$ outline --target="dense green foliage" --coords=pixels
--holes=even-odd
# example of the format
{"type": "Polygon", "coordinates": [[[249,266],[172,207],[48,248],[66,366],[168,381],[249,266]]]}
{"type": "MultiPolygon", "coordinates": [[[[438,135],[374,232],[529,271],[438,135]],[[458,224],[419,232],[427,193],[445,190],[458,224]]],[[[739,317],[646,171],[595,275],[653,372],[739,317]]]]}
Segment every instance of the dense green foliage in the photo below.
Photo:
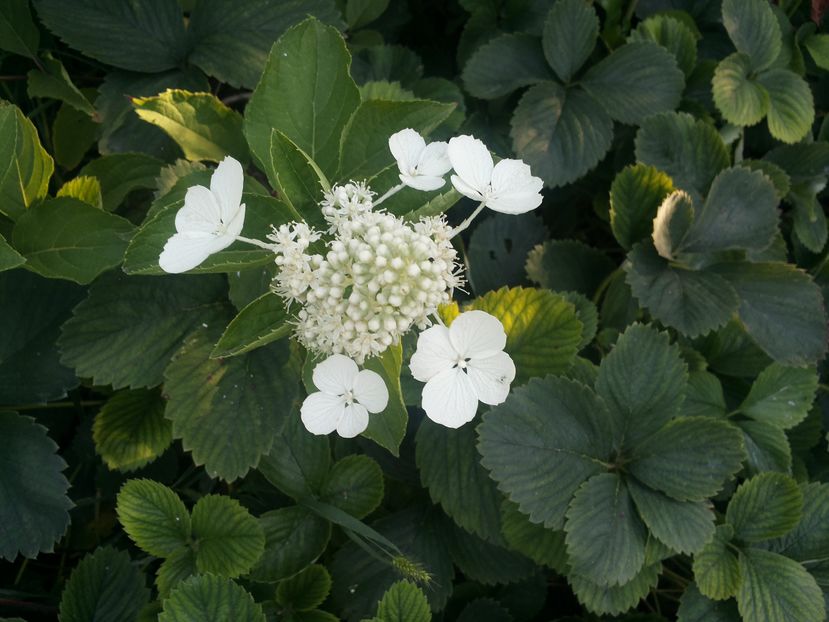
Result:
{"type": "MultiPolygon", "coordinates": [[[[430,621],[822,622],[829,612],[829,410],[826,363],[829,256],[824,190],[829,176],[829,36],[820,0],[279,0],[0,0],[0,616],[0,620],[87,622],[430,621]],[[388,405],[356,439],[310,435],[299,420],[300,403],[313,390],[313,357],[291,337],[294,317],[269,288],[276,269],[271,252],[235,242],[185,275],[165,274],[158,261],[189,186],[209,184],[212,166],[230,154],[244,165],[245,237],[261,239],[282,223],[301,220],[325,229],[318,203],[332,183],[366,179],[380,195],[399,182],[388,138],[405,127],[441,141],[463,133],[482,138],[498,158],[522,158],[545,183],[543,206],[520,216],[488,213],[455,243],[466,264],[468,285],[440,313],[447,324],[464,310],[483,310],[501,320],[517,373],[508,398],[458,429],[443,428],[423,416],[420,385],[408,370],[416,340],[411,335],[365,363],[390,389],[388,405]]],[[[448,184],[425,194],[402,191],[388,209],[409,220],[447,212],[455,225],[474,207],[448,184]]]]}

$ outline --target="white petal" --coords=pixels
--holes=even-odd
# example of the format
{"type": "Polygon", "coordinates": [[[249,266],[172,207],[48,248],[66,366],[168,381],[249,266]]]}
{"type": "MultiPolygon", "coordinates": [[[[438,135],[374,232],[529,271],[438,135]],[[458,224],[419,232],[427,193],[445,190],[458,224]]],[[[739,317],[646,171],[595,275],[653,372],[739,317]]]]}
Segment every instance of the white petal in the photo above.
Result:
{"type": "Polygon", "coordinates": [[[315,366],[312,376],[313,382],[318,390],[331,395],[341,396],[352,389],[359,370],[357,364],[351,359],[341,354],[335,354],[315,366]]]}
{"type": "Polygon", "coordinates": [[[458,354],[453,347],[449,335],[449,329],[441,325],[434,325],[419,334],[416,350],[410,361],[410,370],[415,379],[422,382],[427,382],[436,375],[454,366],[458,359],[458,354]]]}
{"type": "Polygon", "coordinates": [[[445,184],[445,180],[441,177],[434,177],[418,175],[416,176],[400,174],[399,177],[402,183],[417,190],[424,191],[430,191],[435,190],[441,187],[445,184]]]}
{"type": "Polygon", "coordinates": [[[460,193],[476,201],[483,201],[484,198],[482,193],[469,185],[456,175],[452,175],[450,179],[455,189],[460,193]]]}
{"type": "Polygon", "coordinates": [[[243,228],[246,210],[245,204],[241,204],[236,214],[226,226],[227,235],[232,235],[234,238],[239,235],[240,235],[243,228]]]}
{"type": "Polygon", "coordinates": [[[319,435],[328,434],[334,431],[345,414],[346,406],[343,398],[320,392],[316,392],[307,396],[303,402],[300,413],[302,421],[307,430],[313,434],[319,435]]]}
{"type": "Polygon", "coordinates": [[[354,382],[353,389],[354,399],[361,404],[371,413],[379,413],[387,408],[389,397],[389,392],[383,380],[380,375],[373,371],[364,369],[359,372],[354,382]]]}
{"type": "Polygon", "coordinates": [[[498,352],[492,356],[483,358],[471,358],[468,363],[467,371],[477,396],[480,401],[486,404],[495,405],[502,403],[506,398],[509,392],[510,384],[515,378],[515,366],[509,355],[504,352],[498,352]]]}
{"type": "Polygon", "coordinates": [[[212,233],[218,231],[221,225],[221,212],[215,197],[208,188],[198,185],[188,188],[186,193],[183,207],[177,212],[175,220],[176,230],[181,233],[195,232],[212,233]]]}
{"type": "MultiPolygon", "coordinates": [[[[448,146],[448,157],[457,177],[467,186],[480,193],[485,193],[489,186],[493,169],[493,160],[484,143],[471,136],[463,135],[450,139],[448,146]]],[[[469,196],[459,188],[456,183],[458,191],[469,196]]]]}
{"type": "Polygon", "coordinates": [[[536,208],[542,203],[542,197],[540,193],[544,182],[539,178],[531,175],[530,167],[520,160],[506,159],[496,163],[492,173],[492,194],[486,206],[496,211],[511,214],[520,214],[536,208]]]}
{"type": "Polygon", "coordinates": [[[499,351],[503,350],[506,344],[506,336],[503,326],[499,320],[493,316],[480,310],[473,310],[462,313],[454,320],[449,329],[449,336],[454,349],[464,358],[483,357],[490,356],[499,351]]]}
{"type": "Polygon", "coordinates": [[[211,177],[210,190],[215,195],[221,210],[221,221],[226,224],[233,220],[239,209],[242,196],[244,180],[244,172],[240,163],[228,155],[219,164],[211,177]]]}
{"type": "Polygon", "coordinates": [[[473,419],[477,410],[478,400],[473,385],[467,374],[458,368],[454,368],[443,371],[429,380],[424,387],[422,394],[422,405],[428,417],[435,422],[451,428],[457,428],[473,419]]]}
{"type": "Polygon", "coordinates": [[[369,417],[367,409],[359,403],[353,403],[352,405],[346,406],[345,411],[337,426],[337,432],[341,437],[348,438],[352,438],[363,432],[367,428],[369,417]]]}
{"type": "Polygon", "coordinates": [[[420,155],[417,165],[417,171],[418,175],[437,177],[443,177],[452,167],[448,157],[448,146],[446,142],[439,141],[428,144],[423,150],[420,155]]]}
{"type": "Polygon", "coordinates": [[[389,139],[389,148],[396,161],[401,174],[411,174],[414,170],[418,163],[420,156],[426,145],[424,140],[414,129],[406,128],[392,135],[389,139]]]}
{"type": "Polygon", "coordinates": [[[219,251],[228,246],[235,240],[231,237],[196,233],[175,233],[166,243],[159,257],[159,267],[167,273],[180,273],[185,272],[198,266],[212,254],[219,251]]]}

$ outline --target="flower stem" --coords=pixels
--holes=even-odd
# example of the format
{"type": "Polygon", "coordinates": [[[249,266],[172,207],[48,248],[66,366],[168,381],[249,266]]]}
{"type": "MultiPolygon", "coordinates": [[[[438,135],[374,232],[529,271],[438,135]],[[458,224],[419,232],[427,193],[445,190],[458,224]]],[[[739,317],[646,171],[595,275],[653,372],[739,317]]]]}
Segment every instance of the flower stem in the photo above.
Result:
{"type": "Polygon", "coordinates": [[[248,243],[253,245],[273,252],[274,250],[273,245],[263,242],[259,240],[252,239],[241,236],[236,236],[236,240],[248,243]]]}
{"type": "Polygon", "coordinates": [[[378,200],[373,202],[373,206],[377,206],[404,188],[405,184],[402,183],[398,185],[393,187],[381,196],[378,200]]]}
{"type": "Polygon", "coordinates": [[[482,201],[479,205],[473,212],[470,216],[460,223],[457,227],[453,229],[450,235],[450,239],[456,236],[467,228],[483,209],[485,206],[486,201],[482,201]]]}

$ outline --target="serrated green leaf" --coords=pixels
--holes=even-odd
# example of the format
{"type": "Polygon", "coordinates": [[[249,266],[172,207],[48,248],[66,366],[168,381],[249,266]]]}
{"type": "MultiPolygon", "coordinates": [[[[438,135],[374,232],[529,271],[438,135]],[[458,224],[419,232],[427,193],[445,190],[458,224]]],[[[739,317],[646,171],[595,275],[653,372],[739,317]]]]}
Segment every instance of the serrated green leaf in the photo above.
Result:
{"type": "Polygon", "coordinates": [[[726,324],[735,313],[739,305],[739,298],[727,281],[717,275],[689,270],[679,266],[674,266],[658,255],[651,244],[643,243],[634,247],[624,265],[627,273],[626,280],[641,306],[647,309],[653,317],[666,325],[678,329],[683,335],[694,337],[708,333],[726,324]]]}
{"type": "Polygon", "coordinates": [[[716,106],[728,122],[740,126],[751,126],[761,121],[769,111],[769,94],[753,74],[751,58],[745,54],[738,52],[723,59],[717,66],[712,83],[712,92],[716,106]]]}
{"type": "Polygon", "coordinates": [[[305,221],[309,226],[322,230],[327,229],[328,225],[323,216],[319,205],[323,192],[329,190],[330,184],[312,159],[282,132],[274,129],[271,133],[269,160],[265,171],[271,184],[279,193],[281,198],[288,203],[305,221]]]}
{"type": "Polygon", "coordinates": [[[574,493],[589,477],[605,471],[611,452],[613,421],[604,404],[591,390],[579,383],[553,376],[542,379],[533,379],[527,385],[513,390],[507,400],[484,415],[483,423],[478,426],[479,440],[478,448],[482,456],[482,463],[510,499],[518,504],[522,512],[529,515],[531,521],[555,529],[563,528],[565,514],[574,493]],[[547,481],[556,481],[556,486],[547,486],[547,481]]]}
{"type": "Polygon", "coordinates": [[[96,178],[87,176],[79,176],[63,184],[57,193],[55,197],[67,197],[76,199],[98,209],[103,209],[103,202],[101,188],[100,184],[96,178]]]}
{"type": "Polygon", "coordinates": [[[726,416],[727,408],[721,382],[714,374],[706,371],[693,371],[689,374],[685,397],[680,412],[681,416],[709,416],[718,418],[726,416]]]}
{"type": "Polygon", "coordinates": [[[741,412],[759,421],[765,421],[786,429],[795,426],[805,418],[814,400],[818,385],[818,376],[815,369],[786,367],[775,362],[763,371],[753,384],[749,393],[740,406],[741,412]]]}
{"type": "Polygon", "coordinates": [[[633,460],[628,464],[628,472],[641,482],[680,501],[699,501],[715,495],[723,486],[726,481],[738,471],[745,455],[740,430],[723,420],[718,420],[707,417],[681,417],[673,420],[635,447],[633,460]],[[701,461],[700,456],[706,456],[706,461],[701,461]]]}
{"type": "Polygon", "coordinates": [[[502,533],[509,547],[525,555],[537,563],[548,566],[560,574],[565,574],[567,569],[567,559],[565,539],[566,533],[561,530],[546,529],[543,525],[532,523],[527,515],[520,512],[517,505],[504,498],[501,508],[502,533]]]}
{"type": "Polygon", "coordinates": [[[159,622],[265,622],[265,617],[261,607],[248,592],[231,580],[211,575],[199,575],[188,579],[180,583],[163,602],[163,610],[158,618],[159,622]]]}
{"type": "Polygon", "coordinates": [[[829,485],[819,482],[802,483],[800,487],[803,498],[803,507],[802,516],[796,527],[780,537],[765,543],[771,551],[782,554],[789,558],[808,564],[816,559],[824,559],[829,556],[829,485]]]}
{"type": "Polygon", "coordinates": [[[677,414],[681,405],[687,379],[687,367],[681,359],[678,346],[670,344],[668,335],[648,326],[637,324],[630,327],[620,336],[611,352],[602,360],[596,384],[596,392],[604,399],[615,422],[615,427],[623,439],[626,446],[631,447],[658,430],[677,414]]]}
{"type": "Polygon", "coordinates": [[[560,79],[567,84],[593,52],[599,32],[599,20],[593,7],[579,0],[558,0],[551,8],[544,23],[542,39],[545,57],[560,79]]]}
{"type": "Polygon", "coordinates": [[[379,374],[389,391],[389,401],[385,410],[370,417],[368,427],[362,434],[372,440],[389,451],[393,456],[398,456],[399,449],[406,432],[408,420],[408,412],[404,403],[400,381],[401,369],[403,364],[402,353],[402,343],[390,346],[381,354],[366,360],[364,367],[379,374]]]}
{"type": "Polygon", "coordinates": [[[534,248],[527,257],[526,268],[528,277],[545,288],[558,291],[574,291],[592,297],[601,284],[616,266],[604,253],[575,240],[550,240],[534,248]]]}
{"type": "Polygon", "coordinates": [[[143,120],[159,127],[175,141],[189,160],[206,160],[218,163],[230,154],[244,165],[248,160],[248,149],[242,131],[242,117],[210,93],[195,93],[178,89],[169,89],[159,95],[148,97],[137,97],[132,99],[132,103],[139,117],[143,120]]]}
{"type": "Polygon", "coordinates": [[[47,195],[49,181],[54,169],[53,160],[40,143],[37,131],[33,125],[16,106],[0,102],[0,213],[14,220],[21,216],[33,202],[47,195]]]}
{"type": "Polygon", "coordinates": [[[717,174],[729,165],[730,157],[723,141],[715,127],[686,113],[667,113],[652,117],[642,123],[635,140],[635,149],[637,161],[654,167],[667,173],[673,181],[675,187],[685,190],[696,198],[707,194],[709,186],[717,174]]]}
{"type": "Polygon", "coordinates": [[[677,617],[677,622],[741,622],[736,602],[732,600],[717,602],[704,597],[695,583],[690,583],[681,597],[677,617]]]}
{"type": "Polygon", "coordinates": [[[695,209],[692,197],[683,190],[676,190],[666,197],[659,206],[653,222],[653,230],[652,237],[653,245],[659,255],[668,260],[680,259],[683,245],[694,225],[695,209]]]}
{"type": "Polygon", "coordinates": [[[766,175],[772,182],[775,188],[778,200],[781,200],[789,194],[791,187],[791,182],[788,174],[779,166],[767,160],[745,159],[735,165],[747,168],[753,171],[759,171],[766,175]]]}
{"type": "Polygon", "coordinates": [[[279,296],[271,292],[267,292],[244,307],[229,324],[211,352],[211,358],[223,358],[242,354],[287,336],[293,331],[294,327],[290,322],[290,316],[285,306],[285,301],[279,296]]]}
{"type": "Polygon", "coordinates": [[[684,76],[672,54],[656,43],[645,41],[626,44],[616,49],[607,57],[591,67],[579,82],[605,109],[612,119],[623,123],[640,124],[646,117],[675,109],[679,103],[684,86],[684,76]]]}
{"type": "Polygon", "coordinates": [[[39,31],[32,18],[28,0],[3,0],[0,4],[0,38],[0,48],[36,60],[39,43],[39,31]]]}
{"type": "Polygon", "coordinates": [[[811,364],[823,358],[827,344],[827,321],[819,289],[808,275],[790,264],[778,263],[729,263],[715,265],[711,269],[727,280],[737,292],[741,300],[738,314],[747,331],[762,349],[780,363],[793,366],[799,366],[811,364]],[[779,329],[783,326],[787,327],[784,332],[779,329]]]}
{"type": "Polygon", "coordinates": [[[738,559],[730,542],[733,536],[733,528],[726,523],[717,527],[713,538],[707,542],[703,549],[694,556],[693,565],[694,576],[700,592],[707,597],[716,600],[724,600],[737,594],[741,581],[741,571],[738,559]]]}
{"type": "Polygon", "coordinates": [[[617,174],[610,189],[610,220],[613,233],[620,245],[628,250],[639,241],[650,236],[653,229],[653,221],[662,202],[674,189],[670,177],[651,166],[636,164],[627,167],[617,174]]]}
{"type": "Polygon", "coordinates": [[[772,552],[751,548],[742,551],[739,558],[742,577],[742,582],[736,597],[742,619],[753,622],[822,622],[826,615],[823,595],[820,588],[813,577],[797,562],[772,552]]]}
{"type": "Polygon", "coordinates": [[[81,560],[73,571],[61,595],[59,619],[65,622],[85,622],[92,620],[103,622],[121,622],[134,621],[142,608],[149,600],[149,592],[145,586],[145,578],[142,572],[134,566],[128,554],[109,547],[101,547],[81,560]]]}
{"type": "Polygon", "coordinates": [[[251,571],[250,576],[254,581],[273,582],[289,577],[304,569],[320,556],[327,546],[331,532],[330,523],[300,506],[291,506],[268,512],[259,517],[259,521],[265,533],[265,551],[251,571]]]}
{"type": "Polygon", "coordinates": [[[32,418],[20,416],[13,412],[0,412],[0,434],[4,440],[4,447],[0,459],[0,522],[4,527],[0,534],[0,558],[13,562],[19,554],[32,559],[41,551],[51,552],[56,542],[63,534],[69,524],[69,509],[74,506],[66,494],[70,484],[61,472],[68,466],[56,453],[57,445],[46,433],[46,428],[36,423],[32,418]]]}
{"type": "Polygon", "coordinates": [[[692,554],[700,550],[714,533],[714,514],[710,505],[706,502],[680,502],[640,484],[634,479],[628,479],[627,484],[630,495],[634,502],[640,517],[652,535],[676,552],[692,554]]]}
{"type": "Polygon", "coordinates": [[[345,12],[345,15],[348,26],[352,29],[356,29],[374,21],[389,7],[389,0],[347,0],[345,12]]]}
{"type": "Polygon", "coordinates": [[[249,512],[234,499],[221,495],[208,495],[203,497],[193,506],[191,520],[193,537],[196,549],[196,566],[199,572],[234,578],[249,571],[259,559],[264,551],[265,537],[262,526],[249,512]]]}
{"type": "Polygon", "coordinates": [[[630,33],[629,41],[652,41],[660,45],[670,52],[676,60],[679,67],[686,76],[690,76],[696,66],[697,60],[697,36],[689,25],[675,16],[666,13],[652,15],[638,24],[637,28],[630,33]]]}
{"type": "Polygon", "coordinates": [[[121,153],[102,156],[91,161],[82,168],[79,175],[94,177],[99,181],[102,195],[103,209],[110,212],[118,208],[131,191],[138,189],[148,189],[156,187],[156,179],[162,171],[162,162],[155,158],[144,154],[134,153],[121,153]]]}
{"type": "MultiPolygon", "coordinates": [[[[591,343],[597,334],[599,317],[596,305],[584,295],[578,292],[572,291],[562,292],[563,297],[574,305],[578,318],[583,323],[582,337],[578,347],[580,352],[591,343]]],[[[584,360],[579,357],[573,360],[573,365],[581,365],[584,360]]],[[[592,386],[593,382],[585,382],[588,386],[592,386]]],[[[578,371],[584,371],[583,366],[578,371]]]]}
{"type": "Polygon", "coordinates": [[[428,602],[425,595],[415,584],[405,580],[396,582],[387,590],[378,604],[376,620],[380,622],[429,622],[432,618],[428,602]]]}
{"type": "Polygon", "coordinates": [[[276,129],[283,133],[314,160],[329,178],[337,171],[341,133],[360,102],[359,90],[349,74],[351,59],[341,35],[334,29],[310,18],[288,30],[272,48],[261,79],[245,111],[244,131],[254,157],[263,165],[269,161],[271,130],[276,129]]]}
{"type": "Polygon", "coordinates": [[[772,361],[756,344],[746,331],[742,324],[735,318],[716,332],[696,342],[695,347],[707,360],[712,371],[727,376],[733,376],[741,378],[753,378],[760,374],[772,361]]]}
{"type": "Polygon", "coordinates": [[[124,484],[118,494],[116,510],[124,530],[135,543],[146,552],[158,557],[167,557],[181,547],[189,543],[191,535],[191,524],[190,515],[180,498],[169,488],[155,481],[146,479],[132,479],[124,484]]]}
{"type": "Polygon", "coordinates": [[[156,585],[158,589],[159,595],[162,599],[166,599],[172,589],[180,583],[191,576],[198,574],[196,563],[196,552],[190,547],[182,547],[173,552],[170,556],[163,560],[157,571],[156,578],[156,585]]]}
{"type": "Polygon", "coordinates": [[[350,455],[343,458],[334,464],[321,489],[320,500],[330,504],[357,518],[361,519],[376,509],[380,504],[383,498],[384,490],[383,472],[377,462],[367,456],[359,455],[350,455]]]}
{"type": "Polygon", "coordinates": [[[163,382],[163,371],[187,334],[203,323],[219,321],[217,302],[224,296],[225,287],[219,276],[196,277],[168,276],[163,278],[131,277],[115,273],[103,277],[90,288],[88,297],[74,309],[72,318],[65,323],[59,340],[62,362],[76,369],[81,377],[90,377],[97,385],[111,385],[116,389],[128,386],[134,388],[155,386],[163,382]]]}
{"type": "Polygon", "coordinates": [[[747,419],[734,422],[744,433],[744,442],[747,456],[746,467],[747,474],[755,474],[767,471],[779,471],[785,473],[791,473],[792,461],[791,449],[785,432],[778,426],[770,423],[747,419]]]}
{"type": "Polygon", "coordinates": [[[545,61],[544,54],[538,38],[521,33],[505,33],[491,39],[475,51],[465,64],[462,74],[462,78],[467,91],[475,97],[483,99],[494,99],[508,94],[519,88],[550,79],[550,71],[545,61]]]}
{"type": "Polygon", "coordinates": [[[295,611],[306,611],[313,610],[324,602],[328,595],[331,587],[331,577],[323,565],[314,564],[294,576],[280,582],[277,587],[276,596],[276,602],[285,607],[289,607],[295,611]]]}
{"type": "Polygon", "coordinates": [[[141,467],[155,459],[165,451],[172,441],[172,427],[169,421],[164,418],[164,401],[158,392],[144,389],[117,392],[111,397],[96,415],[93,425],[93,438],[97,452],[111,470],[131,471],[141,467]]]}
{"type": "Polygon", "coordinates": [[[782,38],[780,28],[769,3],[764,0],[724,0],[722,6],[722,13],[723,23],[731,39],[738,51],[747,55],[751,59],[753,71],[760,71],[770,66],[780,54],[782,46],[782,38]]]}
{"type": "Polygon", "coordinates": [[[661,569],[661,564],[657,563],[644,567],[631,581],[619,586],[597,584],[580,575],[572,575],[568,577],[571,587],[579,600],[588,610],[601,615],[617,615],[632,608],[656,586],[661,569]]]}
{"type": "Polygon", "coordinates": [[[18,267],[26,262],[25,258],[15,251],[14,248],[10,246],[4,237],[0,234],[0,272],[18,267]]]}
{"type": "Polygon", "coordinates": [[[829,35],[825,34],[813,34],[806,37],[802,40],[802,44],[808,51],[817,66],[823,69],[829,69],[829,35]]]}
{"type": "Polygon", "coordinates": [[[524,579],[532,575],[535,569],[535,564],[528,558],[523,555],[498,545],[486,541],[454,525],[447,539],[448,547],[454,563],[463,575],[470,579],[486,585],[505,584],[524,579]]]}
{"type": "Polygon", "coordinates": [[[801,77],[795,73],[786,69],[772,69],[759,75],[758,80],[768,92],[769,96],[768,126],[772,136],[786,143],[796,143],[808,135],[815,117],[814,103],[811,90],[807,82],[801,77]]]}
{"type": "Polygon", "coordinates": [[[520,158],[530,165],[534,174],[540,176],[548,187],[553,188],[571,183],[595,167],[609,150],[613,136],[613,122],[604,109],[594,98],[578,88],[567,89],[552,81],[533,85],[521,98],[512,117],[510,134],[513,148],[520,158]]]}
{"type": "Polygon", "coordinates": [[[39,67],[30,71],[27,75],[27,93],[30,98],[38,97],[55,99],[62,101],[88,116],[96,116],[95,109],[88,99],[75,85],[61,62],[53,58],[51,54],[45,53],[40,60],[39,67]]]}
{"type": "Polygon", "coordinates": [[[827,223],[826,216],[812,188],[799,186],[789,194],[788,199],[793,205],[793,217],[794,231],[798,239],[806,248],[815,253],[820,253],[826,244],[827,238],[827,223]]]}
{"type": "Polygon", "coordinates": [[[503,325],[507,336],[505,350],[512,358],[516,367],[515,385],[521,384],[530,378],[563,371],[570,365],[581,341],[583,326],[576,313],[575,307],[562,296],[549,291],[518,287],[509,289],[504,288],[475,299],[468,308],[482,310],[498,318],[503,325]]]}
{"type": "Polygon", "coordinates": [[[803,506],[803,496],[796,482],[791,478],[781,473],[767,472],[756,476],[740,485],[730,500],[725,520],[734,528],[734,537],[745,542],[760,542],[781,536],[794,528],[801,518],[803,506]]]}
{"type": "Polygon", "coordinates": [[[645,561],[645,547],[647,531],[637,514],[626,485],[617,473],[603,473],[591,477],[576,491],[568,510],[565,526],[568,558],[573,574],[583,577],[596,584],[614,586],[623,585],[633,579],[642,569],[645,561]]]}

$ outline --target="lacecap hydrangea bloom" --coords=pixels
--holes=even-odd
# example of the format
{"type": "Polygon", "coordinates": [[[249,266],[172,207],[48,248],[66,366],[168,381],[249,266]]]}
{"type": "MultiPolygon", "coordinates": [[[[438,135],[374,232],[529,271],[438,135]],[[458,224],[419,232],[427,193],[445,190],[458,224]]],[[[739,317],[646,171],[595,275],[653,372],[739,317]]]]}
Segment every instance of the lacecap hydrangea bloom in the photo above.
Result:
{"type": "Polygon", "coordinates": [[[324,193],[319,206],[329,228],[321,232],[300,221],[274,228],[267,242],[240,237],[245,212],[241,200],[243,173],[239,163],[227,157],[214,173],[210,188],[192,187],[176,220],[177,233],[170,238],[159,261],[165,271],[187,271],[238,239],[274,251],[277,272],[270,289],[284,300],[295,326],[294,336],[315,357],[324,359],[313,370],[315,389],[303,402],[300,419],[312,434],[336,432],[345,437],[356,436],[369,426],[369,413],[380,417],[388,402],[388,390],[379,374],[358,368],[369,358],[381,355],[412,329],[422,330],[410,366],[413,376],[425,384],[421,402],[428,418],[449,427],[458,427],[474,418],[479,402],[495,406],[505,400],[516,371],[504,347],[507,339],[500,320],[480,310],[461,313],[448,328],[441,321],[437,308],[451,301],[455,290],[464,284],[462,265],[450,240],[464,230],[485,207],[517,215],[540,206],[542,183],[521,160],[502,160],[495,164],[483,143],[470,135],[428,144],[415,130],[405,129],[390,136],[389,147],[398,167],[400,183],[375,200],[376,194],[362,180],[335,185],[324,193]],[[453,186],[464,195],[480,202],[473,214],[453,229],[443,214],[407,221],[379,206],[404,188],[426,191],[441,188],[450,169],[453,186]]]}

